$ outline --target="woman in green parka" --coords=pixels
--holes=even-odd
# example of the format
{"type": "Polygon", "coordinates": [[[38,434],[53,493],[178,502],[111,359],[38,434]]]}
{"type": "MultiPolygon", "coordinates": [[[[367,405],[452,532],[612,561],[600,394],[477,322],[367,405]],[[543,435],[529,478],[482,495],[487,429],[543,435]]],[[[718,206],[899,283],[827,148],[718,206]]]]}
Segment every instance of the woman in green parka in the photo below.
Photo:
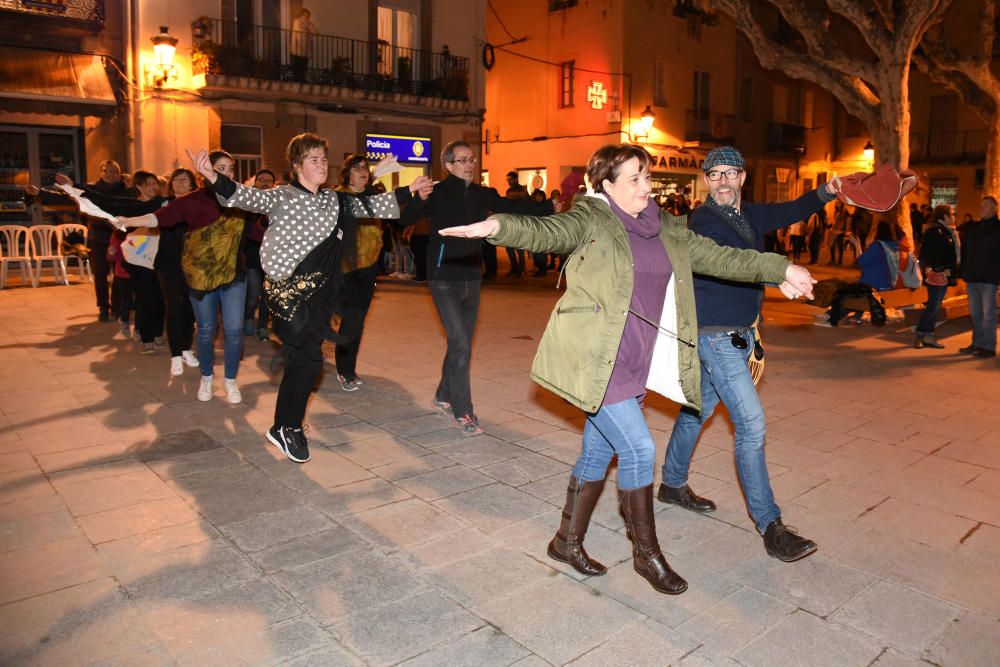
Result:
{"type": "Polygon", "coordinates": [[[686,219],[662,212],[651,197],[650,155],[640,146],[626,144],[601,147],[589,160],[587,175],[594,192],[577,199],[568,212],[542,218],[502,213],[476,224],[441,230],[442,235],[487,239],[494,244],[537,252],[570,253],[565,268],[568,289],[551,314],[532,367],[532,379],[587,412],[581,454],[571,474],[561,526],[548,547],[548,555],[587,575],[603,575],[607,568],[587,555],[582,542],[613,456],[618,456],[619,503],[633,544],[633,568],[661,593],[680,594],[688,585],[664,560],[656,536],[652,509],[655,445],[641,410],[647,388],[688,407],[700,408],[700,377],[692,272],[738,281],[778,283],[786,297],[811,296],[813,281],[807,269],[791,264],[781,255],[723,247],[686,229],[686,219]]]}

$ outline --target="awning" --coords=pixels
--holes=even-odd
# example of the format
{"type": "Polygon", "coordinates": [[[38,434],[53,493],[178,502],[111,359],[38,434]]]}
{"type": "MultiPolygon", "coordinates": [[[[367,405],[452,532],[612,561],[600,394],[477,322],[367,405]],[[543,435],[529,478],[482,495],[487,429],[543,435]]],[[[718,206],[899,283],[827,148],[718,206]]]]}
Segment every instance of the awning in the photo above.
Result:
{"type": "Polygon", "coordinates": [[[9,47],[2,47],[0,51],[0,100],[5,108],[19,107],[23,110],[39,111],[49,113],[100,114],[117,105],[115,95],[105,70],[101,56],[9,47]]]}

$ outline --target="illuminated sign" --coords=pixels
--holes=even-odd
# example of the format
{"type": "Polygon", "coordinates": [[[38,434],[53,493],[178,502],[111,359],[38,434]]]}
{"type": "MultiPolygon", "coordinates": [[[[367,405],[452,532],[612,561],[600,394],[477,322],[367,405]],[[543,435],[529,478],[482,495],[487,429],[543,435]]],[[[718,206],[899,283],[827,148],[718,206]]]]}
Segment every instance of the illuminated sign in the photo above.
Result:
{"type": "Polygon", "coordinates": [[[607,90],[603,86],[602,82],[598,81],[592,81],[590,85],[587,89],[587,99],[593,109],[600,110],[607,104],[608,96],[607,90]]]}
{"type": "Polygon", "coordinates": [[[414,163],[429,164],[431,160],[431,139],[424,137],[381,134],[366,134],[366,155],[371,160],[379,160],[391,154],[396,156],[399,163],[414,163]]]}

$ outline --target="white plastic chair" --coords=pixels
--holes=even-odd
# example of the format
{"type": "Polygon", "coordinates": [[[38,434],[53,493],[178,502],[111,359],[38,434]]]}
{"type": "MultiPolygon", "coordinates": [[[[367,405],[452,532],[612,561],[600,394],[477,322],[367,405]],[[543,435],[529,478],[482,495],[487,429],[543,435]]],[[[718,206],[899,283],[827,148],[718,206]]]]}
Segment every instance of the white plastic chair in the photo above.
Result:
{"type": "Polygon", "coordinates": [[[93,277],[90,265],[89,258],[85,259],[75,254],[64,254],[62,241],[71,233],[79,233],[84,239],[84,245],[87,245],[88,230],[86,225],[78,224],[63,224],[59,225],[60,234],[59,253],[63,258],[64,266],[68,266],[70,261],[76,261],[78,266],[81,278],[86,278],[93,283],[93,277]]]}
{"type": "Polygon", "coordinates": [[[69,284],[66,268],[60,250],[61,236],[59,227],[54,225],[35,225],[29,228],[29,236],[32,258],[35,263],[35,281],[36,287],[40,282],[43,263],[48,261],[52,262],[54,277],[65,285],[69,284]]]}
{"type": "Polygon", "coordinates": [[[9,263],[17,263],[20,268],[22,279],[30,283],[32,287],[37,287],[37,282],[31,267],[31,249],[28,231],[28,227],[17,225],[0,226],[0,289],[5,289],[7,282],[9,263]]]}

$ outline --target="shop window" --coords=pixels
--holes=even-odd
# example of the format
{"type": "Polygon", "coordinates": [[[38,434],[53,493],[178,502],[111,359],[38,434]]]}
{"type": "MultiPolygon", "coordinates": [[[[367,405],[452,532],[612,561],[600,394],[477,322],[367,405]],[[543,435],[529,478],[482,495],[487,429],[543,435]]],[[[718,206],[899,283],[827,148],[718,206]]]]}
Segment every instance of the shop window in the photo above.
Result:
{"type": "Polygon", "coordinates": [[[656,59],[654,66],[654,78],[653,82],[654,88],[654,106],[665,107],[668,105],[667,98],[667,66],[664,60],[656,59]]]}
{"type": "Polygon", "coordinates": [[[953,208],[957,205],[958,185],[958,180],[954,178],[932,178],[930,182],[930,204],[932,208],[941,205],[948,205],[953,208]]]}
{"type": "Polygon", "coordinates": [[[561,64],[561,89],[560,108],[568,108],[574,106],[574,87],[575,61],[566,61],[561,64]]]}
{"type": "Polygon", "coordinates": [[[235,164],[235,181],[245,183],[252,179],[262,165],[262,126],[248,125],[223,124],[221,128],[221,146],[233,156],[235,164]]]}

